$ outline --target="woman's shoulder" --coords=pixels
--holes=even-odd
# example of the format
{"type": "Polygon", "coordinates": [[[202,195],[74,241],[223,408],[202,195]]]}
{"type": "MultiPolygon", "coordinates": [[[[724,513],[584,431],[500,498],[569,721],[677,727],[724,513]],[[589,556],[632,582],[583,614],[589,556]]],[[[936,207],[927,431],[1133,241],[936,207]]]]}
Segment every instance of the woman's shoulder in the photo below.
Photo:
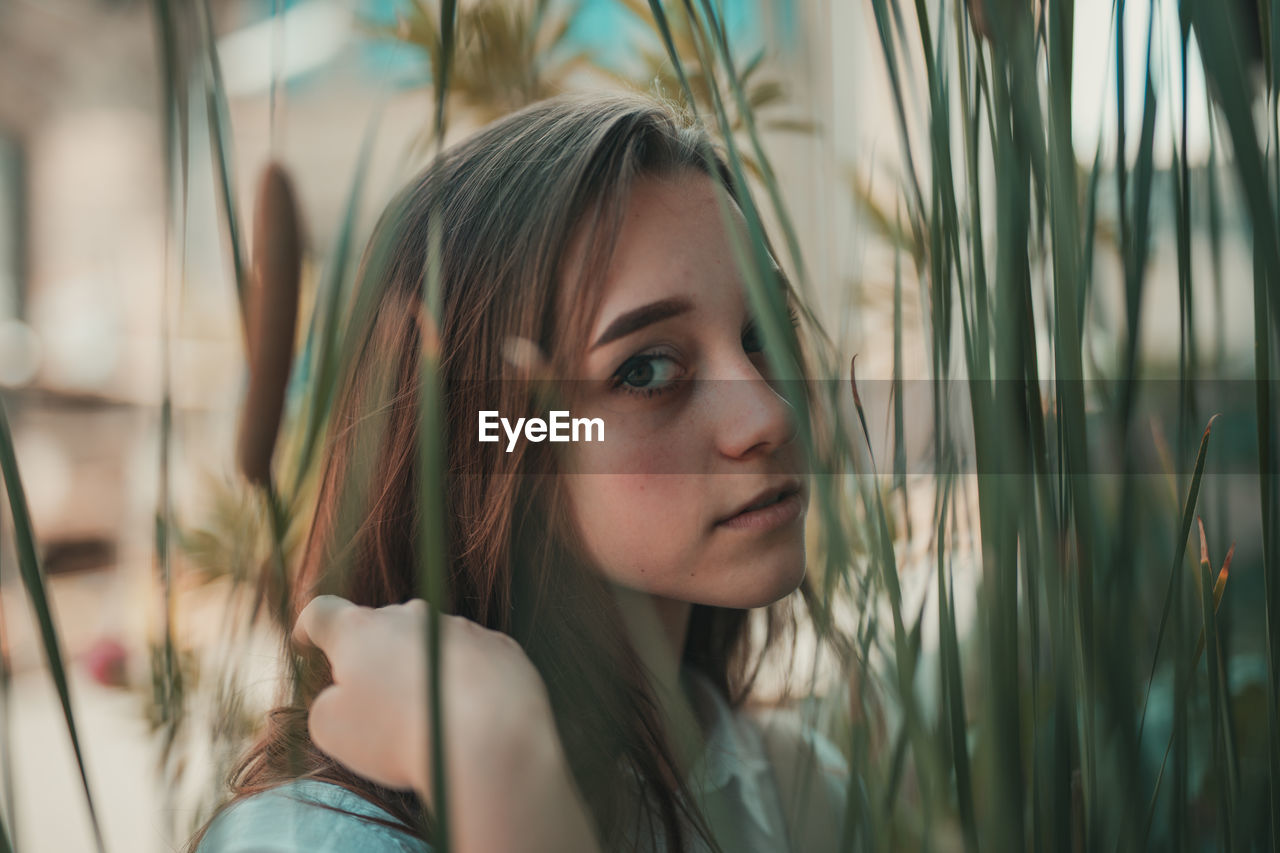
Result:
{"type": "Polygon", "coordinates": [[[430,845],[408,833],[376,822],[380,820],[395,821],[389,813],[342,786],[316,780],[296,780],[247,797],[232,804],[214,818],[195,853],[336,853],[340,851],[366,851],[370,853],[431,853],[430,845]]]}

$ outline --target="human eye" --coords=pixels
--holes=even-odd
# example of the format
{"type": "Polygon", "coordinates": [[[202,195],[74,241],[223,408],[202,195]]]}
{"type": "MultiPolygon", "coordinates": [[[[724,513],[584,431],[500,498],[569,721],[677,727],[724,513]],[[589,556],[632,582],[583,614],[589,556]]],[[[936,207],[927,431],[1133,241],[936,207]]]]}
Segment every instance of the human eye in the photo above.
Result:
{"type": "Polygon", "coordinates": [[[649,397],[659,394],[671,389],[681,373],[681,368],[674,358],[661,353],[652,352],[635,355],[626,360],[613,375],[610,387],[620,392],[649,397]]]}
{"type": "MultiPolygon", "coordinates": [[[[745,353],[752,354],[763,352],[764,344],[756,322],[753,318],[744,330],[742,336],[742,344],[745,353]]],[[[800,320],[798,312],[794,306],[788,308],[789,319],[793,332],[799,328],[800,320]]]]}

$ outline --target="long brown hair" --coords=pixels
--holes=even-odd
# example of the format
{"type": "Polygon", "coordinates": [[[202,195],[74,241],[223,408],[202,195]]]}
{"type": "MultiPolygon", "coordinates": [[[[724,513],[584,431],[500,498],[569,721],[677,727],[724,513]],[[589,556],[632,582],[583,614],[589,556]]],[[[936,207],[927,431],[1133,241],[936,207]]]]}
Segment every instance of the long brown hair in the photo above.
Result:
{"type": "MultiPolygon", "coordinates": [[[[545,680],[572,772],[609,850],[638,835],[641,820],[674,851],[685,850],[689,827],[713,844],[679,774],[646,671],[629,641],[608,586],[585,558],[571,525],[550,445],[522,443],[510,454],[475,441],[475,413],[483,409],[528,416],[538,414],[530,383],[503,353],[515,339],[534,342],[561,376],[594,310],[600,273],[606,268],[634,180],[695,170],[718,181],[734,199],[742,194],[705,132],[677,111],[646,97],[598,96],[543,101],[494,123],[444,154],[392,202],[377,224],[360,271],[352,335],[363,344],[346,369],[332,417],[317,508],[295,586],[294,615],[314,594],[333,593],[373,608],[420,596],[418,442],[423,346],[438,358],[446,459],[445,506],[448,599],[440,607],[516,638],[545,680]],[[440,307],[434,319],[423,308],[424,275],[439,275],[440,307]],[[585,246],[576,283],[565,281],[573,246],[585,246]],[[574,309],[565,317],[563,287],[574,309]]],[[[231,775],[232,802],[302,776],[340,784],[383,808],[414,833],[430,841],[431,821],[417,796],[379,787],[343,769],[309,743],[306,720],[308,703],[331,679],[325,665],[314,662],[300,669],[287,702],[271,712],[266,730],[231,775]]],[[[694,606],[683,656],[734,706],[747,695],[756,670],[748,653],[746,610],[694,606]]]]}

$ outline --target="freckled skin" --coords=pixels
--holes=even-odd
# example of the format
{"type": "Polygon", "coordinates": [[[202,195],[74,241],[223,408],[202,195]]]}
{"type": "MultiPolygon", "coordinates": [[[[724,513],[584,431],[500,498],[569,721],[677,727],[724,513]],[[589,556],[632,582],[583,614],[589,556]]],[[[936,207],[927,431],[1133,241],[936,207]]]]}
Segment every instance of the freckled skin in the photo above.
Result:
{"type": "MultiPolygon", "coordinates": [[[[609,579],[619,586],[669,601],[743,608],[764,606],[786,595],[800,583],[805,567],[804,518],[766,532],[733,530],[715,525],[767,488],[793,478],[800,469],[795,412],[769,384],[765,353],[745,351],[744,328],[750,321],[750,307],[712,180],[693,172],[670,178],[637,181],[606,280],[601,306],[590,327],[589,346],[618,315],[659,300],[683,296],[693,309],[584,353],[581,362],[584,389],[573,403],[573,416],[605,419],[605,442],[567,445],[569,505],[589,551],[609,579]],[[683,382],[669,383],[674,390],[645,397],[610,388],[610,381],[632,356],[660,351],[683,382]]],[[[731,226],[746,240],[743,218],[735,208],[731,226]]]]}

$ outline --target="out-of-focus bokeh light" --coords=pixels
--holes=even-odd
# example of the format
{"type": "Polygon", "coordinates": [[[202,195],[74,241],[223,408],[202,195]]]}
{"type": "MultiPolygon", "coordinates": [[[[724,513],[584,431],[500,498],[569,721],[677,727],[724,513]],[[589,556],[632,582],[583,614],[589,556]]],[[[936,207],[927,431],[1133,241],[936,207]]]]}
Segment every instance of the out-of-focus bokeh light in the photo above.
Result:
{"type": "Polygon", "coordinates": [[[259,94],[268,91],[276,79],[284,81],[320,67],[341,52],[353,35],[352,18],[349,4],[326,0],[314,0],[288,8],[281,15],[255,22],[222,37],[218,42],[218,54],[228,95],[235,97],[259,94]]]}
{"type": "Polygon", "coordinates": [[[38,472],[38,476],[26,476],[23,483],[30,511],[34,519],[58,518],[72,494],[74,478],[74,467],[65,447],[57,438],[40,432],[26,431],[16,436],[16,450],[26,471],[38,472]]]}
{"type": "Polygon", "coordinates": [[[15,388],[25,386],[33,380],[39,368],[41,360],[41,347],[39,339],[28,325],[17,320],[0,320],[0,386],[15,388]]]}
{"type": "Polygon", "coordinates": [[[41,326],[46,347],[44,370],[49,380],[58,386],[86,390],[96,389],[108,383],[115,370],[119,352],[119,341],[116,303],[103,292],[108,289],[105,282],[87,278],[70,281],[41,293],[35,309],[36,316],[43,320],[41,326]]]}

